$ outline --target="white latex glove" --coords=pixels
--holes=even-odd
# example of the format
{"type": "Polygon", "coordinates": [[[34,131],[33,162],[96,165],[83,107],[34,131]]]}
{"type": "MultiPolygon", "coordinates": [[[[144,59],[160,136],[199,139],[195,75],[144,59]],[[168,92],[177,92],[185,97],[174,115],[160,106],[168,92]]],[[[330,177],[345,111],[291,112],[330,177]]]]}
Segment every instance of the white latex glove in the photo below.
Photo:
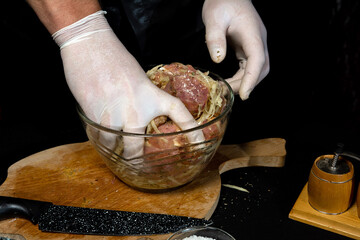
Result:
{"type": "MultiPolygon", "coordinates": [[[[148,78],[139,64],[118,39],[110,27],[104,15],[105,11],[99,11],[52,34],[54,39],[60,47],[67,83],[72,93],[84,111],[91,120],[113,129],[136,133],[144,133],[147,125],[154,118],[161,115],[167,115],[182,129],[186,129],[199,126],[181,101],[156,87],[148,78]]],[[[124,140],[124,156],[130,158],[142,155],[143,146],[144,142],[127,136],[124,140]]],[[[199,131],[189,136],[191,142],[197,142],[203,140],[203,133],[199,131]]],[[[113,145],[115,139],[110,139],[113,145]]]]}
{"type": "Polygon", "coordinates": [[[239,64],[240,68],[232,78],[227,79],[235,93],[239,93],[240,97],[244,100],[248,98],[250,93],[255,87],[269,72],[269,59],[266,38],[267,35],[265,27],[261,19],[250,0],[206,0],[203,7],[202,13],[203,19],[206,29],[206,41],[211,58],[214,62],[219,63],[225,58],[227,45],[227,39],[235,51],[239,64]]]}

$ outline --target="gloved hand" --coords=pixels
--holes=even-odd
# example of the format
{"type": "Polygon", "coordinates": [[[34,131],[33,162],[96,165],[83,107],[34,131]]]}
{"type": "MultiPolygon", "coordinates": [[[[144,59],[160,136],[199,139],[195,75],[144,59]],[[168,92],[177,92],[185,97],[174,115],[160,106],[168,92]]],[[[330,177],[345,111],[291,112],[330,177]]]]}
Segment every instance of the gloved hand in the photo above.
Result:
{"type": "Polygon", "coordinates": [[[225,58],[227,45],[227,39],[234,49],[238,60],[240,68],[235,75],[227,80],[236,94],[238,92],[243,100],[247,99],[254,88],[269,72],[269,59],[266,39],[267,35],[265,27],[262,21],[250,0],[206,0],[203,7],[202,13],[203,19],[206,29],[206,41],[211,57],[214,62],[219,63],[225,58]]]}
{"type": "MultiPolygon", "coordinates": [[[[95,122],[113,129],[136,133],[144,133],[146,127],[153,118],[162,115],[168,115],[182,130],[198,126],[197,123],[181,101],[158,88],[150,81],[141,67],[135,59],[126,49],[118,39],[112,30],[104,16],[105,11],[98,11],[52,34],[54,39],[60,47],[67,83],[72,93],[88,117],[95,122]]],[[[129,137],[124,139],[124,156],[128,158],[142,155],[144,141],[129,137]]],[[[203,135],[200,130],[189,136],[191,142],[197,142],[203,140],[203,135]]],[[[115,139],[111,139],[113,144],[115,139]]]]}

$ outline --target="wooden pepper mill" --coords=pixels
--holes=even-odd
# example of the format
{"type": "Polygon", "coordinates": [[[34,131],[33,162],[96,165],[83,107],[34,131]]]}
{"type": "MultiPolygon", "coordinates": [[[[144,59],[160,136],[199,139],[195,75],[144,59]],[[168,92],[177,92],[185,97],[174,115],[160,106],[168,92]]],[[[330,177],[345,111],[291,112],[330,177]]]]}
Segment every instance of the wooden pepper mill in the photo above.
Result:
{"type": "Polygon", "coordinates": [[[342,152],[344,146],[340,143],[334,155],[324,155],[319,157],[315,160],[310,173],[308,184],[308,188],[309,204],[316,210],[323,213],[334,215],[343,213],[349,208],[352,202],[354,193],[354,168],[352,163],[342,156],[354,157],[350,154],[342,152]]]}

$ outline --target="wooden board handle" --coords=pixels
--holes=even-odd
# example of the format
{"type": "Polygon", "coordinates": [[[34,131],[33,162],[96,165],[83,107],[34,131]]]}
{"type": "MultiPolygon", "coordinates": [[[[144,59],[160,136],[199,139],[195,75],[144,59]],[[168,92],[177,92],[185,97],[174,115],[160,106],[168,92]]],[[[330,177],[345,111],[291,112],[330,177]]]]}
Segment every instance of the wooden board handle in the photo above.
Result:
{"type": "Polygon", "coordinates": [[[285,146],[286,141],[281,138],[268,138],[266,139],[262,139],[240,144],[232,145],[221,145],[218,149],[216,153],[216,160],[211,163],[211,167],[215,167],[219,168],[220,174],[233,169],[247,167],[255,166],[276,167],[280,167],[284,166],[286,153],[285,146]]]}

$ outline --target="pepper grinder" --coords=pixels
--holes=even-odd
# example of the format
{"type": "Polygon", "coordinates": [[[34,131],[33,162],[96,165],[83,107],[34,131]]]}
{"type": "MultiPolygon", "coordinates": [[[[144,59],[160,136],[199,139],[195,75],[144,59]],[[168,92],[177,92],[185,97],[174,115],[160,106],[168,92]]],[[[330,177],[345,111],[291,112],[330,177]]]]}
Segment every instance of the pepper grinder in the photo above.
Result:
{"type": "Polygon", "coordinates": [[[354,178],[354,168],[352,163],[344,157],[357,158],[356,155],[347,152],[343,152],[344,145],[339,143],[334,155],[323,155],[316,158],[310,172],[308,184],[308,200],[310,205],[316,210],[322,213],[333,215],[341,214],[349,208],[352,202],[354,193],[354,187],[355,183],[354,178]]]}

